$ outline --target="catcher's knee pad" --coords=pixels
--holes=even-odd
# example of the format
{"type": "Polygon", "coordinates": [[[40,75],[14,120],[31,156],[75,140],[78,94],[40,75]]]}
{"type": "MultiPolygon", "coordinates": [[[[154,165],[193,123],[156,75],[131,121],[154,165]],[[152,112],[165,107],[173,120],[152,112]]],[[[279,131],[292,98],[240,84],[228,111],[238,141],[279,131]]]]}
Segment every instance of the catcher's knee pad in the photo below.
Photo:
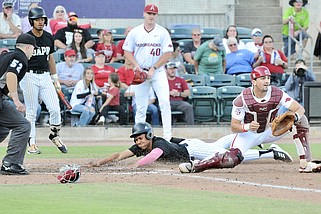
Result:
{"type": "Polygon", "coordinates": [[[225,155],[222,162],[223,162],[224,166],[225,164],[227,168],[228,167],[232,168],[241,163],[244,159],[244,157],[241,152],[238,148],[231,148],[229,152],[225,153],[225,155]]]}

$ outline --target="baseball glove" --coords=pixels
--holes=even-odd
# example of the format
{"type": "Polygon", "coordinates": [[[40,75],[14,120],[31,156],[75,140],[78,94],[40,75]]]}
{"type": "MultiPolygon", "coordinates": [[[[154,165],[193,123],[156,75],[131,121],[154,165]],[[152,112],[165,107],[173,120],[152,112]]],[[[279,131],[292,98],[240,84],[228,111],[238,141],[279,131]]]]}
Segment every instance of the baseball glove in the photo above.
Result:
{"type": "Polygon", "coordinates": [[[278,136],[282,135],[292,128],[295,118],[295,113],[291,111],[288,111],[283,114],[278,116],[273,120],[271,125],[272,131],[273,136],[278,136]]]}
{"type": "Polygon", "coordinates": [[[135,72],[134,77],[132,81],[132,85],[138,85],[146,81],[147,79],[148,74],[146,70],[144,70],[140,71],[138,70],[133,71],[135,72]]]}

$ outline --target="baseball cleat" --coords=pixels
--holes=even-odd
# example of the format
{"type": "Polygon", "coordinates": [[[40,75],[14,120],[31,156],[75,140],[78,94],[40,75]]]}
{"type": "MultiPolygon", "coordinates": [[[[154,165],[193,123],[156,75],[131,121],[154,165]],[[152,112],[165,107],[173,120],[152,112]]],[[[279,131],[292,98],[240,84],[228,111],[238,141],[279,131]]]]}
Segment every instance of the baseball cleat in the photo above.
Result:
{"type": "Polygon", "coordinates": [[[30,145],[27,151],[28,154],[41,154],[41,152],[38,147],[34,144],[30,145]]]}
{"type": "MultiPolygon", "coordinates": [[[[62,153],[68,153],[67,147],[64,145],[59,136],[55,136],[57,137],[53,137],[51,140],[53,144],[54,143],[57,147],[62,153]]],[[[51,138],[51,136],[48,137],[51,138]]]]}
{"type": "Polygon", "coordinates": [[[104,125],[105,121],[105,117],[103,116],[101,116],[98,121],[96,125],[104,125]]]}
{"type": "Polygon", "coordinates": [[[200,161],[198,160],[191,160],[191,161],[187,163],[183,163],[179,164],[179,169],[181,173],[193,173],[194,171],[194,167],[195,163],[197,163],[200,161]]]}
{"type": "Polygon", "coordinates": [[[302,173],[320,173],[321,171],[321,162],[319,161],[309,161],[311,162],[307,162],[307,164],[305,168],[301,167],[299,168],[299,172],[302,173]]]}
{"type": "Polygon", "coordinates": [[[18,164],[11,164],[5,161],[2,165],[1,168],[0,173],[4,175],[27,175],[30,173],[27,170],[20,165],[18,164]]]}
{"type": "Polygon", "coordinates": [[[293,160],[291,156],[285,151],[279,147],[279,146],[275,144],[270,144],[272,145],[268,148],[271,149],[273,151],[274,157],[275,160],[279,160],[285,162],[293,162],[293,160]]]}

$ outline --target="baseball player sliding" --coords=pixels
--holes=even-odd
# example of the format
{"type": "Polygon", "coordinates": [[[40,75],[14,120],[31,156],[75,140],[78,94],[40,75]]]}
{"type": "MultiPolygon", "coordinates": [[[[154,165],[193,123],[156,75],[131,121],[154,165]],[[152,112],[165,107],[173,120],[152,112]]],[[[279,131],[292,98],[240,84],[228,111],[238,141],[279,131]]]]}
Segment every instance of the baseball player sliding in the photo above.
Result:
{"type": "Polygon", "coordinates": [[[135,86],[135,95],[137,106],[137,112],[135,118],[135,123],[145,122],[146,118],[146,113],[148,105],[148,92],[151,86],[154,90],[159,100],[163,126],[163,136],[166,140],[170,140],[172,134],[171,131],[171,113],[169,97],[169,88],[165,70],[163,66],[169,59],[173,50],[171,39],[167,30],[159,25],[155,23],[158,12],[158,6],[149,3],[144,10],[144,23],[132,29],[127,36],[123,45],[124,55],[134,66],[136,70],[141,70],[139,71],[148,70],[148,80],[139,85],[135,86]]]}
{"type": "MultiPolygon", "coordinates": [[[[224,152],[228,148],[235,137],[235,134],[231,134],[223,137],[214,143],[206,143],[201,140],[193,138],[194,139],[172,138],[169,142],[162,138],[154,136],[153,130],[150,124],[144,122],[142,123],[136,123],[132,129],[132,133],[130,137],[134,139],[134,145],[123,151],[114,153],[101,160],[94,162],[90,162],[87,166],[93,167],[97,167],[114,162],[116,162],[135,156],[139,157],[144,155],[144,157],[140,159],[133,165],[131,167],[135,168],[145,166],[151,164],[155,161],[160,160],[160,161],[173,162],[195,159],[203,159],[207,157],[211,157],[215,152],[224,152]]],[[[272,158],[286,162],[291,162],[292,160],[291,156],[276,145],[272,145],[268,150],[249,150],[245,155],[246,161],[255,160],[262,158],[272,158]]]]}
{"type": "Polygon", "coordinates": [[[37,107],[39,98],[44,102],[50,114],[50,128],[51,132],[49,138],[58,148],[63,153],[67,153],[67,148],[63,143],[60,138],[61,118],[59,102],[55,87],[61,89],[56,72],[55,62],[53,57],[54,47],[54,40],[51,34],[43,30],[44,26],[48,24],[48,19],[43,8],[39,7],[30,10],[28,15],[30,24],[32,26],[32,30],[27,33],[35,37],[38,48],[35,49],[33,55],[30,60],[28,66],[28,71],[23,79],[20,83],[20,86],[23,92],[26,108],[26,118],[31,122],[31,129],[28,152],[30,154],[39,154],[41,153],[36,144],[36,131],[35,124],[37,107]],[[52,84],[52,80],[54,81],[54,85],[52,84]]]}

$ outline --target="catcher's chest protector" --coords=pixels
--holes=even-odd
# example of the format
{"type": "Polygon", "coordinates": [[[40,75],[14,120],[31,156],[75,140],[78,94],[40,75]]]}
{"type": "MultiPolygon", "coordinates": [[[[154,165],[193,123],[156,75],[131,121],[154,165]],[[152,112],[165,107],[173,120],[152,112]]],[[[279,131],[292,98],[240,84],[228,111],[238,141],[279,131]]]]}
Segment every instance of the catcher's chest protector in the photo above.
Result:
{"type": "MultiPolygon", "coordinates": [[[[267,102],[262,103],[258,103],[254,98],[250,89],[250,88],[245,89],[242,94],[243,97],[246,104],[249,109],[249,111],[256,112],[257,114],[257,121],[260,125],[259,130],[258,128],[257,133],[260,133],[265,131],[266,126],[267,122],[270,122],[275,118],[277,111],[276,109],[282,97],[282,91],[276,87],[272,86],[272,90],[270,100],[267,102]],[[270,111],[274,111],[273,112],[271,116],[268,121],[267,121],[270,111]]],[[[245,116],[244,123],[249,123],[254,120],[253,119],[253,115],[249,113],[246,113],[245,116]]]]}

